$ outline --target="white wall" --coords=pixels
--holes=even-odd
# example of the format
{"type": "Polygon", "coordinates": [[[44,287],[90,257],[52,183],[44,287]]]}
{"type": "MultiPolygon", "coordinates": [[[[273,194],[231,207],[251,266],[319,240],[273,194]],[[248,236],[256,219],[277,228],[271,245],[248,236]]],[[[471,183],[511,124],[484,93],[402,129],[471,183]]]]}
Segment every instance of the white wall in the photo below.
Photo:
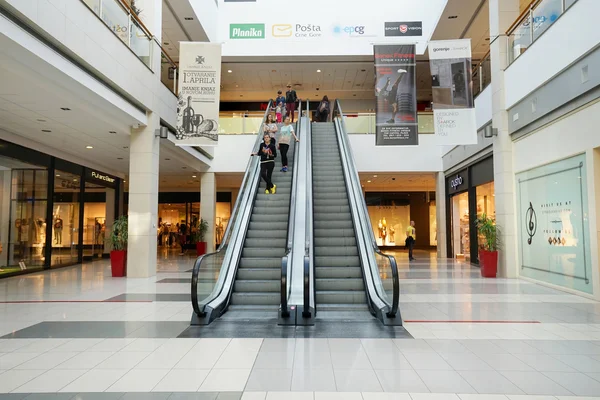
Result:
{"type": "Polygon", "coordinates": [[[211,166],[208,172],[245,172],[253,146],[256,141],[256,135],[219,135],[219,144],[213,147],[214,151],[214,158],[212,161],[211,166]]]}
{"type": "MultiPolygon", "coordinates": [[[[65,46],[93,68],[134,98],[149,110],[154,110],[154,105],[155,96],[160,96],[162,84],[158,78],[90,9],[79,0],[65,1],[31,0],[5,0],[26,18],[41,28],[50,38],[65,46]]],[[[159,52],[157,45],[152,49],[159,52]]],[[[155,70],[160,73],[159,69],[155,70]]]]}
{"type": "Polygon", "coordinates": [[[478,131],[484,126],[489,123],[492,119],[492,85],[488,85],[475,99],[474,104],[475,104],[476,120],[476,125],[478,131]]]}
{"type": "Polygon", "coordinates": [[[514,143],[514,171],[518,173],[545,164],[560,160],[577,154],[584,153],[589,149],[600,147],[600,101],[580,109],[533,133],[519,140],[514,143]]]}
{"type": "Polygon", "coordinates": [[[434,135],[419,135],[420,146],[375,146],[375,135],[349,135],[351,145],[358,172],[436,172],[443,171],[442,162],[442,147],[431,144],[435,139],[434,135]]]}
{"type": "Polygon", "coordinates": [[[192,7],[201,26],[210,42],[215,42],[218,40],[219,10],[215,1],[216,0],[189,0],[192,7]]]}
{"type": "Polygon", "coordinates": [[[510,108],[523,98],[595,47],[600,43],[600,31],[597,26],[600,13],[600,0],[579,0],[563,15],[514,62],[505,72],[506,107],[510,108]]]}

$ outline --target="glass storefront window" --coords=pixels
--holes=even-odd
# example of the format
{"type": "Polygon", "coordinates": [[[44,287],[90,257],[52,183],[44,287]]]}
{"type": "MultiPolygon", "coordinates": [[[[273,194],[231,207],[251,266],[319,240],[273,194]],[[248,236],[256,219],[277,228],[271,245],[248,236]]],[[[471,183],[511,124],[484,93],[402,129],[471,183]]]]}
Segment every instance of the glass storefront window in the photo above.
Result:
{"type": "MultiPolygon", "coordinates": [[[[482,185],[476,187],[477,209],[477,216],[479,217],[484,214],[491,218],[494,220],[496,219],[495,206],[494,181],[486,184],[482,185]]],[[[484,242],[484,238],[480,235],[478,235],[478,247],[482,249],[484,242]]]]}
{"type": "Polygon", "coordinates": [[[397,206],[368,206],[368,210],[372,226],[378,246],[404,246],[404,241],[406,237],[406,232],[410,223],[410,205],[405,205],[397,206]]]}
{"type": "Polygon", "coordinates": [[[451,224],[452,228],[451,232],[452,238],[453,251],[456,258],[470,261],[470,233],[469,210],[469,205],[468,192],[453,196],[451,202],[451,224]]]}
{"type": "MultiPolygon", "coordinates": [[[[113,222],[108,220],[107,215],[114,208],[114,201],[107,201],[110,193],[115,191],[103,186],[86,181],[84,197],[85,201],[84,205],[83,234],[83,253],[85,258],[101,258],[104,252],[106,240],[113,222]]],[[[115,195],[112,195],[113,200],[115,195]]]]}
{"type": "Polygon", "coordinates": [[[72,264],[78,262],[79,258],[78,253],[79,238],[80,204],[80,176],[64,171],[56,170],[54,181],[54,199],[52,221],[52,255],[51,266],[54,267],[72,264]]]}

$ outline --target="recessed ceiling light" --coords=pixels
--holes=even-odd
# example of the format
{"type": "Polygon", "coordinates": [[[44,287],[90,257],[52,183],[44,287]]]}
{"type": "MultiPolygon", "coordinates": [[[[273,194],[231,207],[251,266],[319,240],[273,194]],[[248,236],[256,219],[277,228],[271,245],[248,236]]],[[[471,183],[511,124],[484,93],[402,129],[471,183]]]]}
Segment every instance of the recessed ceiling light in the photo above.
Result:
{"type": "Polygon", "coordinates": [[[321,70],[319,69],[318,68],[316,72],[318,73],[321,73],[321,70]]]}
{"type": "Polygon", "coordinates": [[[366,72],[366,69],[361,69],[361,72],[366,72]]]}
{"type": "Polygon", "coordinates": [[[61,110],[66,111],[70,111],[71,109],[67,107],[61,107],[61,110]]]}
{"type": "Polygon", "coordinates": [[[196,175],[192,175],[192,178],[196,178],[197,176],[196,175]]]}
{"type": "Polygon", "coordinates": [[[115,131],[109,131],[110,134],[117,134],[117,132],[115,131]]]}
{"type": "Polygon", "coordinates": [[[123,146],[123,149],[129,149],[129,146],[123,146]]]}
{"type": "Polygon", "coordinates": [[[368,180],[367,183],[371,183],[371,180],[368,180]]]}
{"type": "Polygon", "coordinates": [[[226,71],[229,73],[230,73],[234,72],[231,70],[226,71]]]}
{"type": "Polygon", "coordinates": [[[170,158],[165,158],[165,161],[170,161],[170,158]]]}
{"type": "Polygon", "coordinates": [[[165,42],[162,44],[166,45],[169,45],[169,42],[165,42]]]}
{"type": "Polygon", "coordinates": [[[56,177],[60,177],[60,174],[56,174],[56,177]]]}
{"type": "Polygon", "coordinates": [[[124,180],[122,181],[125,183],[128,181],[124,180]]]}
{"type": "Polygon", "coordinates": [[[46,132],[47,133],[51,132],[51,130],[46,129],[42,129],[42,132],[46,132]]]}
{"type": "Polygon", "coordinates": [[[72,180],[76,182],[78,180],[75,178],[72,180]]]}
{"type": "Polygon", "coordinates": [[[185,17],[183,18],[187,21],[191,21],[195,19],[192,17],[185,17]]]}
{"type": "Polygon", "coordinates": [[[46,122],[46,120],[42,119],[37,119],[37,121],[42,122],[46,122]]]}
{"type": "Polygon", "coordinates": [[[86,145],[86,149],[93,149],[93,146],[88,145],[87,147],[86,145]]]}
{"type": "Polygon", "coordinates": [[[485,38],[486,41],[490,41],[490,38],[485,38]]]}
{"type": "Polygon", "coordinates": [[[377,178],[379,176],[377,175],[373,175],[373,178],[377,178]]]}
{"type": "Polygon", "coordinates": [[[456,15],[451,15],[453,16],[449,16],[448,19],[456,19],[459,17],[456,15]]]}
{"type": "Polygon", "coordinates": [[[118,157],[117,160],[123,160],[123,158],[122,157],[118,157]]]}

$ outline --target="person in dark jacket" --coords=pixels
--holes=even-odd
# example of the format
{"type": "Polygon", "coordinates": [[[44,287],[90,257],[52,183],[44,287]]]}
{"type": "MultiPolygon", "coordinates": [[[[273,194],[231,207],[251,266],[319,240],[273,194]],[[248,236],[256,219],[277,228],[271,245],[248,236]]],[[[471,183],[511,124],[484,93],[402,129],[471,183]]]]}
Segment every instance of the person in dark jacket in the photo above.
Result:
{"type": "Polygon", "coordinates": [[[329,113],[330,111],[330,103],[327,96],[324,96],[322,100],[319,104],[316,113],[315,118],[317,122],[327,122],[329,113]]]}
{"type": "Polygon", "coordinates": [[[298,99],[296,92],[292,87],[291,83],[288,83],[287,86],[286,97],[285,95],[286,99],[285,105],[286,103],[287,114],[290,118],[292,123],[294,122],[294,114],[296,107],[296,103],[298,99]]]}
{"type": "Polygon", "coordinates": [[[276,185],[273,184],[271,179],[275,163],[274,160],[277,155],[276,148],[269,134],[265,132],[264,137],[264,141],[260,144],[258,152],[252,154],[252,156],[257,156],[257,155],[261,157],[261,175],[262,179],[266,182],[266,187],[265,194],[276,194],[276,185]]]}

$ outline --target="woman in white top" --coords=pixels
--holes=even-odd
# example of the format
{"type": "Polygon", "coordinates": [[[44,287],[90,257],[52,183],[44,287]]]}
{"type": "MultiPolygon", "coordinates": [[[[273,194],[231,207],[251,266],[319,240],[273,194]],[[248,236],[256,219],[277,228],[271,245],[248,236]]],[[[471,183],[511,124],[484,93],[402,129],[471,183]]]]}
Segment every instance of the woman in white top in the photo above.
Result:
{"type": "Polygon", "coordinates": [[[267,117],[266,121],[264,125],[264,133],[268,133],[271,138],[272,143],[275,145],[276,143],[276,134],[278,131],[278,127],[276,123],[272,114],[268,114],[267,117]]]}
{"type": "Polygon", "coordinates": [[[290,117],[286,116],[284,125],[282,126],[280,135],[279,142],[280,143],[278,147],[280,151],[282,158],[282,165],[284,167],[280,170],[283,172],[288,172],[288,161],[287,154],[291,140],[292,135],[297,143],[299,141],[290,122],[290,117]]]}

